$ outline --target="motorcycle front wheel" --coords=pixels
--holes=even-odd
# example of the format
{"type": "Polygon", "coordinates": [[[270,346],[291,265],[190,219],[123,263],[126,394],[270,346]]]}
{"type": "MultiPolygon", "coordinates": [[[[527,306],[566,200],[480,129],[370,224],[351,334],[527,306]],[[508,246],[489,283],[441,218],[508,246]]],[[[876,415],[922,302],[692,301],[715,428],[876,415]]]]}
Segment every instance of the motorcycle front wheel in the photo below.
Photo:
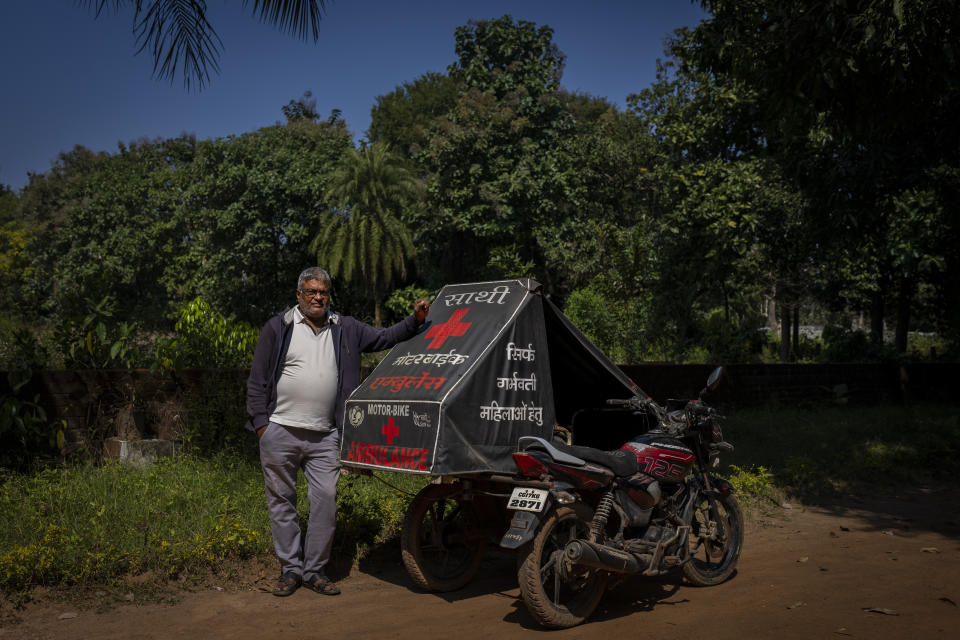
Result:
{"type": "Polygon", "coordinates": [[[479,529],[476,516],[471,503],[456,499],[461,490],[457,484],[431,484],[423,488],[412,501],[405,515],[401,532],[401,553],[404,566],[414,583],[426,590],[444,592],[456,590],[467,584],[478,571],[485,551],[487,540],[479,529]]]}
{"type": "Polygon", "coordinates": [[[702,495],[693,516],[689,540],[692,559],[683,566],[683,572],[686,579],[695,586],[713,586],[727,580],[735,571],[743,543],[743,515],[735,496],[729,493],[716,499],[712,507],[708,498],[702,495]]]}
{"type": "Polygon", "coordinates": [[[609,575],[603,571],[569,564],[564,557],[564,550],[567,543],[578,538],[587,538],[592,512],[586,505],[578,504],[569,507],[561,507],[548,516],[528,549],[520,565],[518,576],[522,596],[529,611],[540,624],[549,628],[568,628],[581,623],[594,611],[603,595],[609,575]]]}

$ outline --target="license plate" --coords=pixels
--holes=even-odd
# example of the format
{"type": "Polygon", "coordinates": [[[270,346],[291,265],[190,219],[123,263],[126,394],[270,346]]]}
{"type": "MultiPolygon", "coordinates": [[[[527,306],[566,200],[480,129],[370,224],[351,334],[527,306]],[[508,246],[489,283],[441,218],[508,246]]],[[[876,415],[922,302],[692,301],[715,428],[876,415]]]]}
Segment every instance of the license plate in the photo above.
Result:
{"type": "Polygon", "coordinates": [[[540,512],[545,508],[548,494],[547,490],[525,487],[515,487],[510,497],[507,507],[512,510],[520,510],[536,512],[540,512]]]}

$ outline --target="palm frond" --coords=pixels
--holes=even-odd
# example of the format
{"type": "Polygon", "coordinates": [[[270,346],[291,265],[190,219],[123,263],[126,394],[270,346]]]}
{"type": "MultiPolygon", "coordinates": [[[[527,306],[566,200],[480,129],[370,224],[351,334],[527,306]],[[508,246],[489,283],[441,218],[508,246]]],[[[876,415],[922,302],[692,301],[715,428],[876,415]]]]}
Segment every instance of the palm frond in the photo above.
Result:
{"type": "Polygon", "coordinates": [[[189,89],[191,82],[195,80],[201,89],[209,81],[210,71],[219,72],[218,56],[223,44],[206,17],[206,3],[202,0],[155,0],[144,13],[142,3],[137,0],[134,21],[134,31],[139,47],[136,53],[140,53],[149,46],[154,60],[154,77],[173,79],[176,75],[178,67],[181,63],[185,86],[189,89]]]}
{"type": "MultiPolygon", "coordinates": [[[[153,74],[156,78],[173,80],[179,70],[183,75],[185,87],[189,90],[194,82],[201,90],[209,81],[211,73],[219,73],[219,54],[223,47],[223,42],[207,18],[207,2],[203,0],[79,0],[79,5],[93,9],[95,20],[110,5],[116,14],[124,7],[132,6],[134,10],[133,29],[137,45],[137,55],[149,48],[154,59],[153,74]]],[[[283,31],[305,40],[311,35],[314,41],[319,40],[319,24],[329,0],[253,0],[253,14],[263,22],[273,23],[283,31]]],[[[244,6],[250,5],[250,0],[244,0],[244,6]]]]}
{"type": "Polygon", "coordinates": [[[416,201],[418,195],[416,178],[385,145],[374,144],[358,149],[347,149],[341,157],[339,165],[331,177],[326,196],[327,203],[346,212],[337,218],[343,223],[338,228],[340,253],[335,254],[331,242],[316,237],[312,246],[327,248],[329,260],[336,258],[341,266],[339,273],[345,280],[365,279],[367,285],[377,296],[390,286],[396,276],[406,277],[407,259],[414,254],[413,238],[399,217],[404,208],[416,201]]]}
{"type": "MultiPolygon", "coordinates": [[[[253,0],[253,15],[259,15],[260,22],[268,22],[277,26],[283,31],[295,35],[302,40],[306,40],[309,30],[315,43],[319,38],[319,24],[326,9],[326,0],[253,0]]],[[[251,0],[244,0],[244,7],[248,6],[251,0]]]]}

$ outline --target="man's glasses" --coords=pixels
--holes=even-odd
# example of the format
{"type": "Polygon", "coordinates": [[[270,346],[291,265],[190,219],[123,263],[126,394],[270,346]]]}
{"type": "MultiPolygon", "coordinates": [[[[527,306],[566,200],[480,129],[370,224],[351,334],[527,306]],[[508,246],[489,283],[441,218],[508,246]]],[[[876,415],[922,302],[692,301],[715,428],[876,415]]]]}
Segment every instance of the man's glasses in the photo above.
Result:
{"type": "Polygon", "coordinates": [[[306,297],[307,299],[311,299],[317,296],[320,296],[325,298],[329,298],[330,293],[328,290],[316,289],[299,289],[300,293],[306,297]]]}

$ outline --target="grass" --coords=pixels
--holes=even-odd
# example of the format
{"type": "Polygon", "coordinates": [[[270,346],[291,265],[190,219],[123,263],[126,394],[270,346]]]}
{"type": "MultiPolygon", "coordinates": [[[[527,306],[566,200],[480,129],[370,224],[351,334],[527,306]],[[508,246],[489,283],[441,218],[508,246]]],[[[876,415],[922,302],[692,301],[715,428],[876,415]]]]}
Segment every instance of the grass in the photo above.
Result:
{"type": "Polygon", "coordinates": [[[762,468],[773,484],[790,493],[802,496],[837,494],[855,484],[871,483],[889,486],[898,483],[924,484],[944,482],[960,472],[960,414],[956,406],[929,405],[890,405],[859,407],[821,407],[813,409],[781,408],[772,407],[731,412],[723,427],[726,439],[735,445],[736,451],[723,457],[723,462],[731,466],[725,475],[754,471],[762,468]]]}
{"type": "MultiPolygon", "coordinates": [[[[224,455],[210,460],[183,455],[140,469],[116,463],[99,466],[89,465],[45,470],[34,474],[6,476],[0,486],[0,589],[9,596],[20,597],[32,586],[103,584],[123,577],[148,573],[173,577],[216,571],[228,561],[270,557],[272,546],[260,465],[224,455]]],[[[338,529],[334,554],[347,554],[355,561],[375,545],[396,535],[410,496],[366,477],[348,476],[341,478],[338,496],[338,529]]],[[[403,476],[390,481],[403,491],[414,494],[426,481],[421,477],[403,476]]],[[[299,502],[302,523],[306,518],[306,496],[302,480],[299,502]]]]}
{"type": "MultiPolygon", "coordinates": [[[[0,589],[11,602],[22,601],[34,586],[107,585],[137,576],[197,577],[249,560],[271,563],[272,546],[261,472],[257,462],[224,454],[209,459],[182,454],[141,470],[115,463],[100,466],[86,465],[0,476],[0,589]]],[[[718,471],[732,481],[747,508],[763,511],[781,502],[786,495],[821,495],[841,492],[856,483],[912,484],[947,481],[960,472],[960,415],[954,406],[884,406],[873,407],[773,408],[732,411],[724,426],[725,437],[737,447],[718,471]]],[[[334,558],[356,562],[384,543],[395,540],[409,500],[427,480],[422,476],[379,474],[397,489],[369,477],[350,475],[340,477],[334,558]]],[[[301,481],[300,510],[302,522],[306,516],[306,495],[301,481]]]]}

